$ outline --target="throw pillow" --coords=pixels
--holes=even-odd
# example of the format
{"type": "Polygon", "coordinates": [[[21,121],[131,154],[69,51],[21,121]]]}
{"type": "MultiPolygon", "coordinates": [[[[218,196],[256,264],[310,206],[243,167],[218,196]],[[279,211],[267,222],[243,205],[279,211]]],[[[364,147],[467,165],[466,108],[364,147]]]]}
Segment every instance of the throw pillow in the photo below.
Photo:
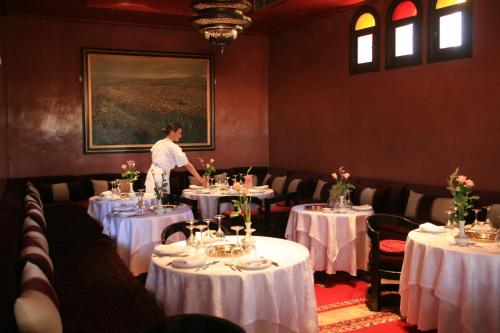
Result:
{"type": "Polygon", "coordinates": [[[40,189],[42,197],[42,201],[45,203],[62,202],[80,200],[85,198],[85,194],[82,185],[81,181],[74,181],[72,182],[57,183],[47,184],[40,184],[38,185],[40,189]]]}
{"type": "Polygon", "coordinates": [[[274,176],[268,173],[266,173],[266,174],[263,181],[262,185],[272,185],[270,184],[273,177],[274,176]]]}
{"type": "Polygon", "coordinates": [[[430,214],[433,221],[439,222],[442,224],[446,224],[448,220],[448,216],[445,212],[446,210],[451,208],[454,206],[454,202],[453,198],[435,198],[432,203],[431,208],[431,212],[430,214]]]}
{"type": "Polygon", "coordinates": [[[303,179],[294,179],[288,184],[287,193],[290,193],[297,192],[300,184],[301,184],[302,180],[303,179]]]}
{"type": "Polygon", "coordinates": [[[286,176],[281,176],[283,177],[275,177],[272,182],[271,187],[276,194],[278,194],[278,195],[283,193],[284,186],[286,182],[286,176]]]}
{"type": "Polygon", "coordinates": [[[372,188],[366,187],[360,192],[359,203],[361,205],[365,205],[365,204],[374,206],[373,205],[375,194],[377,190],[376,188],[372,188]]]}
{"type": "Polygon", "coordinates": [[[95,180],[91,179],[92,187],[93,187],[94,195],[100,195],[102,192],[110,190],[109,189],[109,185],[107,180],[95,180]]]}
{"type": "Polygon", "coordinates": [[[492,204],[490,210],[489,210],[487,218],[489,218],[491,222],[495,228],[500,228],[500,204],[492,204]]]}
{"type": "Polygon", "coordinates": [[[50,281],[53,281],[54,271],[54,267],[51,259],[48,254],[44,249],[42,245],[33,238],[25,237],[22,242],[22,249],[20,253],[20,260],[22,263],[26,262],[30,262],[34,264],[40,268],[44,273],[50,281]]]}
{"type": "Polygon", "coordinates": [[[417,218],[418,206],[420,201],[423,197],[424,195],[420,193],[415,192],[411,190],[410,191],[409,196],[404,215],[407,217],[413,218],[417,218]]]}
{"type": "Polygon", "coordinates": [[[29,217],[38,224],[43,231],[45,233],[47,229],[47,225],[45,217],[43,212],[38,205],[32,203],[28,203],[26,209],[26,216],[30,216],[29,217]]]}
{"type": "Polygon", "coordinates": [[[318,179],[315,190],[313,194],[313,200],[319,202],[321,201],[321,195],[323,188],[327,183],[327,182],[320,179],[318,179]]]}
{"type": "Polygon", "coordinates": [[[21,294],[14,304],[14,312],[18,328],[21,333],[62,333],[62,323],[59,311],[59,305],[57,295],[54,289],[42,271],[35,265],[27,262],[23,270],[21,282],[21,294]]]}
{"type": "Polygon", "coordinates": [[[190,185],[195,185],[200,186],[202,185],[195,177],[191,176],[189,176],[189,181],[190,185]]]}
{"type": "Polygon", "coordinates": [[[23,222],[22,230],[23,232],[23,237],[31,238],[38,242],[41,245],[45,252],[49,253],[48,241],[43,231],[40,227],[32,218],[28,216],[23,222]]]}

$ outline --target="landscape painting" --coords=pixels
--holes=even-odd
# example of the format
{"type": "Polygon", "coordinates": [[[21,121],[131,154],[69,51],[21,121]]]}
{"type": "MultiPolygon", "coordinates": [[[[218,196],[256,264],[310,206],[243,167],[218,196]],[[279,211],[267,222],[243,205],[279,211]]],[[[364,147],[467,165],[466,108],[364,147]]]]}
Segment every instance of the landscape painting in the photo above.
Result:
{"type": "Polygon", "coordinates": [[[84,73],[83,95],[84,99],[84,153],[124,152],[129,151],[148,151],[155,142],[165,136],[160,129],[170,122],[177,122],[183,126],[183,135],[179,145],[186,150],[214,149],[213,106],[213,59],[211,55],[92,49],[83,49],[84,73]]]}

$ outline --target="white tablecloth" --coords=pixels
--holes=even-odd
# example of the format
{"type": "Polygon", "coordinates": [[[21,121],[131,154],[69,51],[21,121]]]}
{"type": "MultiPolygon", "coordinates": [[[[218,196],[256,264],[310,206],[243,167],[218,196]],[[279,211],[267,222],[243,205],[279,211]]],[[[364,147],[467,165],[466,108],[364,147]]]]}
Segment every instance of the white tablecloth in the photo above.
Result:
{"type": "MultiPolygon", "coordinates": [[[[134,275],[148,271],[154,247],[161,242],[161,234],[165,227],[176,222],[189,220],[193,218],[192,209],[188,206],[179,206],[172,211],[162,214],[156,214],[156,212],[148,212],[149,215],[128,217],[124,217],[111,213],[106,216],[103,221],[103,233],[115,240],[118,254],[134,275]]],[[[169,237],[169,241],[178,241],[185,238],[180,232],[169,237]]]]}
{"type": "Polygon", "coordinates": [[[146,286],[164,306],[166,316],[184,313],[204,313],[224,318],[241,325],[248,333],[295,332],[305,333],[318,331],[313,275],[307,249],[299,244],[281,239],[265,237],[256,237],[257,253],[280,264],[279,267],[272,266],[262,270],[250,270],[234,271],[220,262],[204,270],[196,272],[194,268],[186,269],[179,269],[165,265],[174,259],[170,257],[154,257],[149,270],[146,286]]]}
{"type": "Polygon", "coordinates": [[[460,247],[455,244],[453,238],[445,234],[435,235],[424,233],[416,230],[409,233],[406,243],[405,254],[400,283],[401,303],[400,309],[402,314],[410,324],[418,325],[418,329],[425,330],[436,329],[440,332],[446,333],[451,332],[500,332],[500,248],[494,243],[474,243],[466,247],[460,247]]]}
{"type": "MultiPolygon", "coordinates": [[[[93,218],[102,223],[102,222],[107,215],[113,211],[115,207],[124,206],[128,207],[137,205],[138,200],[136,196],[131,198],[125,197],[118,199],[110,199],[103,197],[94,196],[89,199],[89,204],[87,212],[93,218]]],[[[156,204],[156,200],[153,194],[147,192],[144,197],[144,203],[148,206],[156,204]]]]}
{"type": "MultiPolygon", "coordinates": [[[[219,197],[223,196],[234,195],[238,195],[238,193],[234,193],[222,194],[218,190],[210,193],[199,193],[199,190],[193,190],[187,189],[183,191],[183,196],[190,199],[194,199],[198,201],[198,208],[200,211],[203,219],[213,219],[218,213],[217,201],[219,197]]],[[[257,198],[262,199],[274,198],[274,193],[272,189],[267,189],[260,193],[251,193],[250,195],[257,198]]],[[[232,205],[228,203],[222,206],[223,210],[231,209],[232,205]]]]}
{"type": "Polygon", "coordinates": [[[292,208],[288,221],[285,237],[290,240],[295,241],[307,247],[311,254],[312,267],[316,271],[325,271],[329,274],[333,274],[339,271],[344,271],[356,276],[357,269],[367,270],[370,244],[368,236],[366,234],[366,218],[372,214],[372,211],[362,212],[350,211],[346,213],[324,213],[320,211],[314,211],[306,210],[304,205],[299,205],[292,208]]]}

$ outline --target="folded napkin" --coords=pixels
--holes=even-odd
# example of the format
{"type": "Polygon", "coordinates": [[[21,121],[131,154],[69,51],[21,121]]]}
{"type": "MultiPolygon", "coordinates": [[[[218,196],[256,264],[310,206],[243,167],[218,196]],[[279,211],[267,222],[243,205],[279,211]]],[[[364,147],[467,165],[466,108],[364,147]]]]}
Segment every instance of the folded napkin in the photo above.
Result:
{"type": "Polygon", "coordinates": [[[105,191],[100,194],[102,196],[111,196],[112,194],[112,192],[110,191],[105,191]]]}
{"type": "Polygon", "coordinates": [[[156,246],[155,245],[154,252],[158,254],[159,254],[175,256],[175,255],[185,253],[186,249],[187,248],[174,245],[166,244],[160,244],[156,246]]]}
{"type": "Polygon", "coordinates": [[[192,189],[202,189],[203,187],[204,186],[196,185],[189,185],[189,188],[192,189]]]}
{"type": "Polygon", "coordinates": [[[367,204],[363,205],[355,206],[354,205],[351,207],[353,210],[364,211],[371,210],[372,208],[372,206],[367,204]]]}
{"type": "Polygon", "coordinates": [[[230,188],[227,192],[229,194],[237,194],[240,192],[233,190],[235,189],[230,188]]]}
{"type": "Polygon", "coordinates": [[[419,227],[420,230],[427,232],[441,232],[445,230],[444,227],[445,226],[438,226],[429,222],[428,222],[421,224],[419,227]]]}
{"type": "Polygon", "coordinates": [[[240,265],[245,266],[258,266],[263,265],[268,263],[268,259],[260,257],[256,257],[252,258],[247,258],[239,260],[240,265]]]}
{"type": "Polygon", "coordinates": [[[172,265],[182,267],[194,267],[199,266],[205,263],[206,258],[205,257],[195,256],[189,256],[191,257],[187,257],[180,259],[176,259],[172,261],[172,265]]]}
{"type": "Polygon", "coordinates": [[[261,185],[259,186],[253,186],[253,188],[258,189],[265,189],[269,188],[269,185],[261,185]]]}

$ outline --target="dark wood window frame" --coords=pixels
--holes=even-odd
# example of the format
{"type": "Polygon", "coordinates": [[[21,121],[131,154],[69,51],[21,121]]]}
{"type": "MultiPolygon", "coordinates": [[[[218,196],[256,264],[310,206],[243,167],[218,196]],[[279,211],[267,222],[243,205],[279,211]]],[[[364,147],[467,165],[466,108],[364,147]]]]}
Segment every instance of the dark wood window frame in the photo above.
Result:
{"type": "Polygon", "coordinates": [[[468,0],[464,3],[438,9],[435,9],[437,0],[430,1],[429,14],[428,45],[428,63],[471,57],[472,57],[472,0],[468,0]],[[440,17],[461,11],[462,13],[462,45],[457,47],[453,47],[442,49],[439,48],[439,36],[440,38],[439,23],[440,17]]]}
{"type": "Polygon", "coordinates": [[[357,11],[353,17],[350,28],[350,41],[349,64],[349,74],[358,74],[377,71],[380,69],[380,21],[378,13],[374,8],[368,6],[364,6],[357,11]],[[372,41],[373,45],[372,52],[372,62],[360,64],[357,63],[358,53],[358,37],[363,36],[372,34],[372,41]],[[372,14],[375,20],[375,27],[364,29],[359,31],[355,31],[355,26],[358,19],[361,15],[367,13],[372,14]]]}
{"type": "Polygon", "coordinates": [[[402,2],[408,0],[396,0],[391,3],[387,11],[386,24],[386,57],[385,62],[386,69],[391,69],[409,66],[418,65],[422,64],[422,19],[423,15],[421,3],[417,0],[410,0],[415,6],[417,10],[417,16],[415,16],[396,21],[392,21],[392,16],[397,6],[402,2]],[[413,44],[414,52],[413,54],[396,57],[395,55],[396,49],[395,40],[396,28],[407,25],[409,24],[413,24],[413,44]]]}

